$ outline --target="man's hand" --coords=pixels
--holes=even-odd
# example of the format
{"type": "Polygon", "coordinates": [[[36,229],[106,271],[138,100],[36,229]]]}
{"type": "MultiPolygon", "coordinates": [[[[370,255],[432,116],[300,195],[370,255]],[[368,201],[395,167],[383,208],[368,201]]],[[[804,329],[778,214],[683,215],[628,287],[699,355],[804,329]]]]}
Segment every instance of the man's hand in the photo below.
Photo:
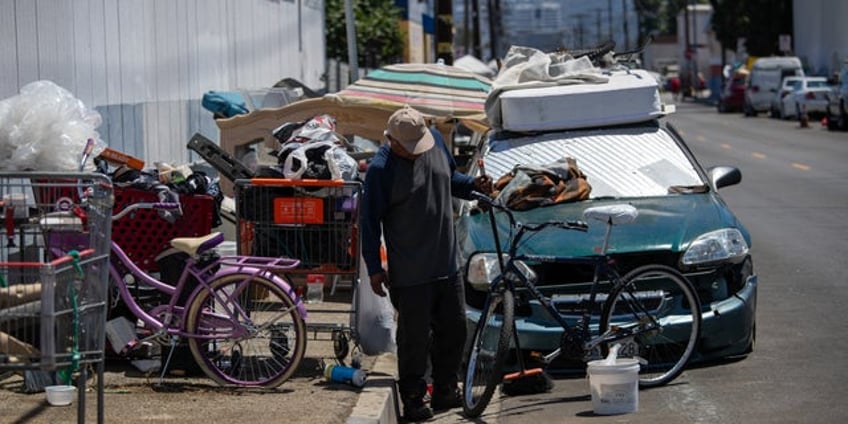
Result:
{"type": "Polygon", "coordinates": [[[375,294],[381,297],[385,297],[387,293],[384,291],[383,286],[389,289],[389,283],[387,275],[385,272],[380,272],[370,276],[370,282],[372,290],[375,294]]]}
{"type": "Polygon", "coordinates": [[[488,195],[492,193],[493,189],[493,182],[491,177],[487,175],[480,175],[475,178],[474,183],[476,189],[481,192],[488,195]]]}

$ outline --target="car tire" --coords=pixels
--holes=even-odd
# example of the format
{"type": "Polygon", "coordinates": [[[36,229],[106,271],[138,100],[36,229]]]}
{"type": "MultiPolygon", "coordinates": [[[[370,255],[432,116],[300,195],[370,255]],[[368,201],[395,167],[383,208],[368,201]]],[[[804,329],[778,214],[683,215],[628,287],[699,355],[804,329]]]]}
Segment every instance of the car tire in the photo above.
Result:
{"type": "Polygon", "coordinates": [[[748,117],[756,116],[755,112],[753,110],[752,106],[748,103],[746,102],[743,107],[745,116],[748,117]]]}
{"type": "Polygon", "coordinates": [[[844,103],[839,108],[837,123],[838,128],[842,130],[848,130],[848,112],[846,112],[844,103]]]}
{"type": "Polygon", "coordinates": [[[839,130],[839,118],[832,114],[829,106],[826,111],[825,115],[827,119],[827,129],[830,131],[834,131],[839,130]]]}

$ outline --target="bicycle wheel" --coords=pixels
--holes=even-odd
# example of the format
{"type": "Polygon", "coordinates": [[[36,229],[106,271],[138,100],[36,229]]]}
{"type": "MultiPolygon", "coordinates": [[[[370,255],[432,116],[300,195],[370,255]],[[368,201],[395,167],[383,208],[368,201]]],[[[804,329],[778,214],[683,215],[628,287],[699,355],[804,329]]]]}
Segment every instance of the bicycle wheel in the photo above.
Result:
{"type": "Polygon", "coordinates": [[[465,415],[472,418],[480,416],[490,401],[497,386],[503,379],[503,368],[512,335],[514,322],[514,300],[513,293],[507,290],[502,293],[497,293],[490,295],[488,303],[482,311],[471,342],[467,347],[465,362],[466,368],[463,391],[463,410],[465,415]]]}
{"type": "Polygon", "coordinates": [[[273,388],[281,384],[293,374],[303,357],[307,342],[305,324],[292,297],[270,280],[261,276],[253,277],[247,274],[231,274],[214,280],[194,298],[188,308],[186,327],[187,332],[196,336],[189,338],[189,346],[196,361],[205,374],[221,385],[254,386],[273,388]]]}
{"type": "MultiPolygon", "coordinates": [[[[604,334],[609,328],[616,328],[631,333],[633,344],[624,339],[618,357],[639,357],[642,364],[639,376],[639,385],[644,388],[663,385],[671,381],[681,373],[695,350],[700,333],[701,323],[700,303],[696,292],[686,277],[673,268],[661,265],[647,265],[634,269],[622,278],[622,284],[614,287],[605,304],[600,323],[600,334],[604,334]]],[[[603,356],[607,355],[610,346],[602,346],[603,356]]]]}

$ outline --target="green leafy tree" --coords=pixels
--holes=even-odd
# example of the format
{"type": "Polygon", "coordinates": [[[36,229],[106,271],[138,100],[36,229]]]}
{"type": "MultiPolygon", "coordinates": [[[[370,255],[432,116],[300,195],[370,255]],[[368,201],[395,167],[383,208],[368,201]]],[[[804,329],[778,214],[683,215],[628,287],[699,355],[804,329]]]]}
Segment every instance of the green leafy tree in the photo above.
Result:
{"type": "Polygon", "coordinates": [[[738,38],[745,38],[745,46],[749,55],[756,56],[766,56],[780,53],[778,44],[779,34],[792,34],[792,0],[710,0],[713,10],[712,26],[717,38],[724,48],[735,52],[738,38]]]}
{"type": "MultiPolygon", "coordinates": [[[[404,43],[404,35],[400,27],[401,11],[392,0],[352,0],[356,24],[356,29],[358,65],[368,67],[376,67],[401,61],[404,43]]],[[[327,57],[347,62],[348,57],[346,24],[344,0],[325,0],[325,25],[327,33],[327,57]]]]}

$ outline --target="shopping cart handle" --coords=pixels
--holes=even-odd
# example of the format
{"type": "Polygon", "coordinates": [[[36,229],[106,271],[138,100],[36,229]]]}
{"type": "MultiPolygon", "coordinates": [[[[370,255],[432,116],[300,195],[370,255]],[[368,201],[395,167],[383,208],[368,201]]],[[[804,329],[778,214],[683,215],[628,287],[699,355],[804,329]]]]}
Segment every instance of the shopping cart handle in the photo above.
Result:
{"type": "Polygon", "coordinates": [[[131,212],[138,209],[172,210],[181,208],[181,204],[177,202],[138,202],[127,206],[119,212],[112,216],[114,221],[125,216],[131,212]]]}

